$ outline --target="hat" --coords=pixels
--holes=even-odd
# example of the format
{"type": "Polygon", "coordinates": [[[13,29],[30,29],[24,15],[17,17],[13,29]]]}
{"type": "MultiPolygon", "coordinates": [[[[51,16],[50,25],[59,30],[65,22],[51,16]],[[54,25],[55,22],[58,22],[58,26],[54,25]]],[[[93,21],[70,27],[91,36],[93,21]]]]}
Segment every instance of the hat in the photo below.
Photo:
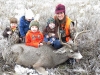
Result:
{"type": "Polygon", "coordinates": [[[25,18],[27,19],[31,19],[35,16],[34,15],[31,9],[27,9],[29,10],[26,10],[25,14],[25,18]]]}
{"type": "Polygon", "coordinates": [[[31,28],[33,26],[37,26],[39,29],[39,22],[37,21],[32,20],[30,23],[29,28],[31,28]]]}
{"type": "Polygon", "coordinates": [[[47,26],[48,25],[51,23],[55,23],[55,20],[51,17],[50,17],[47,22],[47,26]]]}
{"type": "Polygon", "coordinates": [[[58,4],[56,7],[55,12],[56,14],[62,12],[64,12],[65,15],[65,6],[61,4],[58,4]]]}

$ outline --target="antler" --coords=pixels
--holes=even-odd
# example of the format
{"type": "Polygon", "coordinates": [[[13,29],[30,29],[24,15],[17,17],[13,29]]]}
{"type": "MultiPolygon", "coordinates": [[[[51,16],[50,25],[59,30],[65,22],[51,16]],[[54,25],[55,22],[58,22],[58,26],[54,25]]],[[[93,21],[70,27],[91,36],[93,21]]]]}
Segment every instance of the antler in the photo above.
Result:
{"type": "Polygon", "coordinates": [[[85,33],[91,30],[84,30],[80,32],[76,32],[76,34],[74,38],[74,46],[76,44],[76,40],[79,35],[83,33],[85,33]]]}
{"type": "Polygon", "coordinates": [[[71,47],[72,46],[67,43],[62,42],[60,30],[59,32],[59,26],[58,29],[58,36],[61,43],[63,45],[68,46],[66,47],[71,48],[71,47]]]}
{"type": "MultiPolygon", "coordinates": [[[[68,48],[72,48],[72,46],[76,46],[76,40],[79,35],[83,33],[85,33],[89,31],[91,30],[84,30],[80,32],[76,32],[75,36],[73,40],[73,44],[71,44],[71,45],[66,42],[66,43],[63,42],[61,38],[61,34],[59,30],[59,26],[58,29],[58,36],[61,43],[63,45],[67,46],[68,48]]],[[[77,22],[76,20],[76,24],[77,26],[77,22]]]]}

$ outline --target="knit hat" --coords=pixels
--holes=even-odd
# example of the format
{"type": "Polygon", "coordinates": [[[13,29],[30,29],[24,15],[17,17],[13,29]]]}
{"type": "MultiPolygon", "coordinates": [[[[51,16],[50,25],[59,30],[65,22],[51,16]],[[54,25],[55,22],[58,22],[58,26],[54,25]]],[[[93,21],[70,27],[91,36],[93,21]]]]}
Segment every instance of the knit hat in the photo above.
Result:
{"type": "Polygon", "coordinates": [[[32,20],[30,23],[29,28],[31,28],[33,26],[37,26],[39,29],[39,22],[37,21],[32,20]]]}
{"type": "Polygon", "coordinates": [[[50,17],[47,22],[47,26],[48,25],[51,23],[55,23],[55,20],[51,17],[50,17]]]}
{"type": "Polygon", "coordinates": [[[31,9],[27,9],[29,10],[26,10],[25,14],[25,18],[27,19],[31,19],[35,16],[34,15],[31,9]]]}
{"type": "Polygon", "coordinates": [[[62,12],[64,12],[65,15],[65,6],[61,4],[58,4],[56,7],[55,12],[56,14],[62,12]]]}

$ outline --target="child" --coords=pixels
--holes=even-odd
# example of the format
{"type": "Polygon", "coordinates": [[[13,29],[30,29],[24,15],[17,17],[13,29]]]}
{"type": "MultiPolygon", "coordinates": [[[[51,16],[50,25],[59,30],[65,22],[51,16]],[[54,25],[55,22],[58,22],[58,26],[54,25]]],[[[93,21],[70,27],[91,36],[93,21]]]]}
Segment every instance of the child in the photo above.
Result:
{"type": "Polygon", "coordinates": [[[19,31],[17,27],[17,23],[18,23],[17,19],[13,17],[11,17],[10,20],[10,26],[8,28],[7,26],[3,33],[3,37],[6,38],[7,38],[7,40],[12,44],[21,42],[20,41],[20,36],[19,31]]]}
{"type": "Polygon", "coordinates": [[[33,21],[31,21],[29,26],[30,30],[28,30],[28,32],[26,34],[25,41],[26,45],[31,46],[38,48],[39,46],[43,45],[42,40],[43,42],[43,35],[39,30],[39,22],[37,21],[32,20],[33,21]]]}
{"type": "Polygon", "coordinates": [[[55,20],[51,17],[50,17],[47,22],[47,25],[43,32],[44,36],[44,43],[51,44],[53,46],[55,46],[53,47],[57,49],[61,47],[60,41],[58,40],[58,36],[57,32],[58,28],[56,24],[55,26],[55,20]]]}

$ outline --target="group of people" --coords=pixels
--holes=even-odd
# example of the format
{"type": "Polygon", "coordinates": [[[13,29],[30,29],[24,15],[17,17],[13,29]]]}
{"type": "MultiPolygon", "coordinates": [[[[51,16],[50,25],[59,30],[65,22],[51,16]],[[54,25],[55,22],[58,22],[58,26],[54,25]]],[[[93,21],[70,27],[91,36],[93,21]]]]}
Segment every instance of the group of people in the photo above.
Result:
{"type": "Polygon", "coordinates": [[[44,44],[52,45],[55,49],[58,49],[62,47],[62,45],[60,41],[59,42],[58,31],[59,28],[59,33],[61,33],[61,39],[63,42],[67,42],[71,43],[72,42],[70,29],[73,28],[74,28],[74,22],[64,13],[66,13],[65,6],[62,4],[58,4],[55,9],[55,15],[54,17],[50,17],[47,22],[47,24],[42,33],[39,29],[39,24],[40,26],[39,22],[34,20],[34,16],[31,10],[30,9],[28,10],[27,11],[24,16],[21,17],[19,22],[19,26],[18,23],[17,19],[13,17],[13,18],[10,19],[10,27],[8,27],[4,30],[3,35],[6,38],[8,38],[10,34],[11,35],[15,34],[19,36],[19,39],[15,39],[13,40],[17,42],[14,43],[19,43],[24,42],[26,45],[35,47],[37,48],[43,45],[44,44]]]}

